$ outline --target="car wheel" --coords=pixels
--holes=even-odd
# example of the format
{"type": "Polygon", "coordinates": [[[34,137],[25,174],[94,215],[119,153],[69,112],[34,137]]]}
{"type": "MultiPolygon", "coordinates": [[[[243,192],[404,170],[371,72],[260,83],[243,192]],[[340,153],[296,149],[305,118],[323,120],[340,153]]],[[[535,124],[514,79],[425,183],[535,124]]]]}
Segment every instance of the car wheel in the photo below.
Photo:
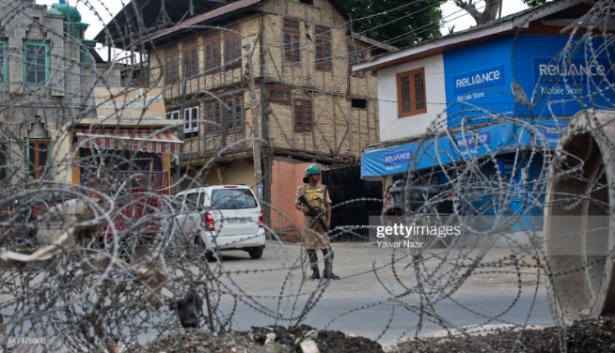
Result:
{"type": "Polygon", "coordinates": [[[192,260],[202,260],[204,256],[206,260],[211,262],[216,260],[216,257],[213,251],[209,250],[206,245],[199,236],[195,236],[193,243],[194,243],[194,248],[189,250],[192,255],[192,260]]]}
{"type": "Polygon", "coordinates": [[[249,255],[251,259],[259,259],[262,257],[264,250],[264,248],[262,247],[257,247],[253,248],[250,248],[248,251],[249,255]]]}

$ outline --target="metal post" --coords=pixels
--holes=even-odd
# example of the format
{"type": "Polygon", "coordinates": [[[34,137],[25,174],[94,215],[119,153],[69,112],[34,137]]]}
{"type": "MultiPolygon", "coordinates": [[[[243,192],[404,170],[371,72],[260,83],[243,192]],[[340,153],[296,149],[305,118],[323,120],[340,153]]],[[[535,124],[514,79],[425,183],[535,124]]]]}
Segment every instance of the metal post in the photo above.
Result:
{"type": "Polygon", "coordinates": [[[259,114],[255,113],[258,101],[256,97],[254,76],[253,67],[252,56],[254,49],[254,44],[247,44],[243,46],[245,52],[247,67],[249,95],[250,95],[249,107],[253,141],[253,160],[255,172],[256,191],[259,199],[262,199],[263,195],[262,165],[261,164],[261,151],[258,118],[259,114]]]}

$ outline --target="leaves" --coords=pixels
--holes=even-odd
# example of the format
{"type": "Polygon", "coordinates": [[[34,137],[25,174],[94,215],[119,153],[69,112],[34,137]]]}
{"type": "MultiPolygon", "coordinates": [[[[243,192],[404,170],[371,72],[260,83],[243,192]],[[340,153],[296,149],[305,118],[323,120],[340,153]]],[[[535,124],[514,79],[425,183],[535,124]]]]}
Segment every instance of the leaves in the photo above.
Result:
{"type": "Polygon", "coordinates": [[[421,0],[417,1],[399,0],[381,0],[377,1],[367,0],[340,0],[352,16],[354,30],[362,34],[398,47],[405,47],[417,44],[422,41],[440,36],[440,22],[442,15],[439,6],[441,0],[421,0]]]}

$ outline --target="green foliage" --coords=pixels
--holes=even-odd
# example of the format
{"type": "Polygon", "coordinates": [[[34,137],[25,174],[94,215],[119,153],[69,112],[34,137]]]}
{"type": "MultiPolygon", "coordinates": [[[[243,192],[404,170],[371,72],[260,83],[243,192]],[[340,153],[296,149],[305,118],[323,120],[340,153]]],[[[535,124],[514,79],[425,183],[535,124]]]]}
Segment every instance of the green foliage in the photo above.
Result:
{"type": "Polygon", "coordinates": [[[522,0],[530,7],[534,7],[542,5],[546,3],[548,1],[546,0],[522,0]]]}
{"type": "Polygon", "coordinates": [[[419,42],[440,36],[440,22],[442,15],[439,6],[442,0],[340,0],[352,16],[355,30],[365,35],[398,47],[405,47],[413,45],[419,42]]]}

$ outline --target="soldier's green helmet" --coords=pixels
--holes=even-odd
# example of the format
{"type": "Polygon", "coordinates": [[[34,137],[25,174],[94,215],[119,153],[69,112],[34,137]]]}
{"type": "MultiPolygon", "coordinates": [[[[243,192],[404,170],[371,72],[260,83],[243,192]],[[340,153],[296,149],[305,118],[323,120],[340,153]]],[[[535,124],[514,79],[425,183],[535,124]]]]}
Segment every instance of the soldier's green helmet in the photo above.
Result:
{"type": "Polygon", "coordinates": [[[321,170],[316,164],[312,164],[307,168],[306,169],[305,175],[303,179],[304,184],[309,182],[309,176],[312,175],[316,175],[321,174],[321,170]]]}

